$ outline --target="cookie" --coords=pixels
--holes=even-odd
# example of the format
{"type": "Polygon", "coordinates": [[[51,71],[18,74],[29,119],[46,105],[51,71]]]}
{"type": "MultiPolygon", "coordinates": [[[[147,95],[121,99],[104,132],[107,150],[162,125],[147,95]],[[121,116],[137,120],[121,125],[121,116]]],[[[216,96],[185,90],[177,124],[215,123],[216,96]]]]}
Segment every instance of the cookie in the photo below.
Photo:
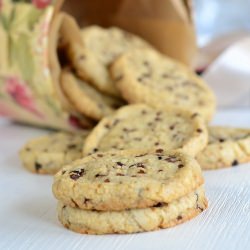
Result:
{"type": "Polygon", "coordinates": [[[66,205],[83,209],[91,210],[91,209],[108,211],[129,209],[134,208],[143,208],[156,205],[160,202],[168,203],[185,195],[194,190],[203,183],[200,166],[193,158],[181,152],[176,151],[164,152],[158,149],[157,152],[148,154],[138,154],[134,152],[115,152],[97,153],[73,162],[63,168],[54,176],[53,191],[55,197],[66,205]]]}
{"type": "Polygon", "coordinates": [[[61,84],[63,91],[77,111],[86,116],[97,121],[110,114],[114,111],[114,107],[119,107],[120,103],[119,99],[107,96],[101,93],[87,83],[81,80],[68,70],[63,70],[61,77],[61,84]]]}
{"type": "MultiPolygon", "coordinates": [[[[84,115],[78,113],[69,101],[61,87],[61,76],[62,68],[69,65],[70,62],[66,55],[67,49],[66,51],[65,47],[78,46],[81,42],[80,31],[76,22],[74,18],[69,15],[65,13],[58,13],[53,19],[48,36],[48,61],[51,75],[53,83],[50,87],[51,88],[50,93],[55,98],[59,98],[60,103],[62,106],[63,110],[70,114],[69,121],[70,119],[71,126],[79,128],[79,127],[87,129],[88,128],[92,128],[94,124],[93,121],[84,115]],[[79,36],[79,39],[76,38],[79,36]]],[[[57,128],[60,121],[54,120],[57,128]]],[[[46,100],[52,105],[54,105],[48,99],[46,100]]],[[[45,88],[46,84],[45,82],[43,88],[45,88]]],[[[38,86],[39,90],[42,87],[38,86]]],[[[55,107],[56,110],[59,109],[55,107]]]]}
{"type": "Polygon", "coordinates": [[[111,68],[111,73],[118,89],[119,89],[123,97],[130,103],[145,103],[156,108],[163,109],[167,106],[171,108],[179,108],[188,110],[202,114],[207,121],[211,119],[215,110],[215,98],[213,93],[203,81],[202,79],[188,69],[183,65],[151,49],[138,49],[127,53],[126,53],[115,61],[111,68]]]}
{"type": "Polygon", "coordinates": [[[204,150],[197,155],[197,159],[203,169],[216,169],[229,167],[239,165],[237,164],[243,163],[250,162],[250,129],[235,128],[215,126],[208,127],[209,135],[209,140],[208,144],[204,150]]]}
{"type": "Polygon", "coordinates": [[[64,165],[69,163],[74,160],[82,157],[82,148],[83,144],[88,132],[83,132],[78,134],[74,134],[63,132],[55,132],[48,135],[44,136],[28,141],[20,151],[20,158],[25,168],[32,172],[42,174],[54,174],[60,170],[64,165]]]}
{"type": "Polygon", "coordinates": [[[181,149],[189,154],[194,156],[206,146],[207,142],[207,129],[203,119],[196,113],[192,113],[173,110],[160,111],[143,104],[136,104],[122,107],[113,114],[105,118],[95,127],[87,138],[84,145],[83,152],[85,156],[97,151],[120,150],[141,150],[142,152],[146,152],[160,148],[169,150],[172,149],[181,149]]]}
{"type": "Polygon", "coordinates": [[[121,211],[93,211],[83,210],[65,205],[59,201],[58,208],[58,217],[60,221],[65,227],[78,233],[93,234],[134,233],[151,231],[171,227],[184,222],[200,214],[207,206],[207,200],[203,189],[202,187],[197,190],[183,197],[168,204],[158,204],[154,207],[139,209],[132,209],[121,211]]]}
{"type": "Polygon", "coordinates": [[[114,60],[121,54],[133,48],[138,48],[151,47],[147,42],[135,35],[129,33],[118,28],[107,28],[107,29],[96,26],[91,26],[86,28],[82,29],[81,34],[83,44],[83,48],[79,54],[80,51],[73,52],[76,56],[73,55],[74,60],[73,60],[75,68],[80,77],[86,80],[91,82],[94,86],[104,93],[116,96],[120,96],[109,73],[109,67],[114,60]]]}

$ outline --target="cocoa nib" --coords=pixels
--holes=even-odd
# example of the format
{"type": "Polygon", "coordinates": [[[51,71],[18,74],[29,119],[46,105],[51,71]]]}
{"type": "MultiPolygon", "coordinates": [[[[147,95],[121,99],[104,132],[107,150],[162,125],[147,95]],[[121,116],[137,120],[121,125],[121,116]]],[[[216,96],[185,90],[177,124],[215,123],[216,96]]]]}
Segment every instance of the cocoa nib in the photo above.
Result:
{"type": "Polygon", "coordinates": [[[116,176],[125,176],[125,175],[121,173],[117,173],[116,176]]]}
{"type": "Polygon", "coordinates": [[[73,149],[76,148],[77,145],[75,144],[70,144],[66,147],[69,149],[73,149]]]}
{"type": "Polygon", "coordinates": [[[181,220],[183,218],[180,214],[177,218],[177,220],[181,220]]]}
{"type": "Polygon", "coordinates": [[[84,169],[80,169],[78,170],[74,170],[69,173],[70,178],[74,180],[76,180],[80,178],[80,177],[84,175],[85,171],[84,169]]]}
{"type": "Polygon", "coordinates": [[[141,169],[136,173],[143,174],[145,174],[145,171],[141,169]]]}
{"type": "Polygon", "coordinates": [[[96,178],[101,177],[108,176],[106,175],[100,174],[96,174],[95,176],[96,178]]]}
{"type": "Polygon", "coordinates": [[[156,204],[152,207],[160,207],[167,206],[167,203],[164,203],[160,202],[156,204]]]}
{"type": "Polygon", "coordinates": [[[124,166],[124,164],[120,162],[116,162],[117,165],[120,166],[124,166]]]}
{"type": "Polygon", "coordinates": [[[171,130],[172,130],[176,127],[173,125],[172,125],[168,128],[171,130]]]}
{"type": "Polygon", "coordinates": [[[235,160],[232,162],[232,166],[236,166],[240,163],[236,160],[235,160]]]}
{"type": "Polygon", "coordinates": [[[185,166],[183,164],[179,164],[178,167],[179,168],[183,168],[185,166]]]}
{"type": "Polygon", "coordinates": [[[35,168],[37,172],[42,168],[42,165],[40,163],[36,162],[35,163],[35,168]]]}
{"type": "Polygon", "coordinates": [[[84,197],[83,204],[87,204],[91,199],[85,198],[84,197]]]}
{"type": "Polygon", "coordinates": [[[162,149],[156,149],[156,151],[154,152],[159,153],[163,153],[164,150],[162,149]]]}
{"type": "Polygon", "coordinates": [[[142,157],[147,155],[147,153],[146,153],[144,154],[143,154],[135,156],[136,157],[142,157]]]}
{"type": "Polygon", "coordinates": [[[142,163],[137,163],[136,166],[138,167],[145,168],[145,165],[142,163]]]}

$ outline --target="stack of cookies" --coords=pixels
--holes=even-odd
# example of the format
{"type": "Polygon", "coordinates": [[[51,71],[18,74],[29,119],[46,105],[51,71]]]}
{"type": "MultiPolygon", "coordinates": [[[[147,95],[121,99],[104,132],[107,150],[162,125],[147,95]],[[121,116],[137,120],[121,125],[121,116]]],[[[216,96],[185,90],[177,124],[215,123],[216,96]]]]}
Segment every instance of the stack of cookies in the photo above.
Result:
{"type": "Polygon", "coordinates": [[[67,228],[80,233],[95,234],[126,233],[131,233],[148,231],[170,227],[190,219],[202,212],[207,206],[207,202],[202,184],[203,180],[200,167],[194,159],[186,154],[176,151],[169,151],[157,150],[153,153],[139,154],[133,152],[111,151],[104,153],[96,153],[76,161],[65,167],[56,174],[53,186],[53,190],[55,197],[59,200],[58,207],[58,217],[62,224],[67,228]]]}
{"type": "Polygon", "coordinates": [[[105,29],[95,26],[82,29],[82,45],[72,43],[64,44],[68,63],[61,75],[61,87],[71,107],[92,124],[97,123],[95,127],[87,131],[76,133],[59,132],[27,142],[20,153],[24,166],[33,172],[45,174],[56,174],[53,186],[53,192],[58,201],[58,211],[59,219],[64,226],[77,232],[95,234],[143,232],[173,226],[194,217],[208,207],[204,191],[201,169],[213,169],[238,165],[240,163],[250,161],[250,130],[244,129],[208,126],[208,122],[212,119],[215,109],[215,97],[206,84],[195,74],[183,65],[161,54],[139,37],[116,28],[105,29]]]}

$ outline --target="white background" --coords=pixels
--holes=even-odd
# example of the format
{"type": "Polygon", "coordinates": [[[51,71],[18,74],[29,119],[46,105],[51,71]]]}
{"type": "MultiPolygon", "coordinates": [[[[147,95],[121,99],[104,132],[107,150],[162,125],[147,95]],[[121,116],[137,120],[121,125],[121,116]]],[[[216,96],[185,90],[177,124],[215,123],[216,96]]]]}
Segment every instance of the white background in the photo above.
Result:
{"type": "MultiPolygon", "coordinates": [[[[20,148],[28,139],[45,133],[45,130],[33,129],[27,127],[10,124],[4,120],[0,120],[0,219],[0,249],[22,249],[26,250],[31,249],[69,249],[100,250],[127,249],[131,250],[150,249],[188,249],[196,250],[216,249],[220,250],[225,249],[229,250],[234,249],[240,250],[245,249],[250,249],[250,163],[229,169],[205,172],[206,190],[209,201],[209,208],[199,216],[188,222],[173,228],[147,233],[127,235],[117,235],[95,236],[81,235],[70,231],[62,227],[57,220],[56,210],[56,200],[52,197],[51,186],[53,180],[51,176],[41,176],[29,173],[21,165],[17,153],[20,148]]],[[[213,123],[219,124],[250,127],[250,109],[219,111],[213,123]]]]}

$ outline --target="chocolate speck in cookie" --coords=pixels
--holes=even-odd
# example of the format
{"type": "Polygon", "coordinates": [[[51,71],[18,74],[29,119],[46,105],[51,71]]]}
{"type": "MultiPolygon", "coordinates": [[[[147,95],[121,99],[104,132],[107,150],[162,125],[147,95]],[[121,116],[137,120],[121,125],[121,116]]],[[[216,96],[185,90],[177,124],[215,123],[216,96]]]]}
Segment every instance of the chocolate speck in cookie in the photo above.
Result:
{"type": "Polygon", "coordinates": [[[37,172],[42,168],[42,165],[40,163],[36,162],[35,163],[35,168],[37,172]]]}
{"type": "Polygon", "coordinates": [[[124,166],[124,164],[120,162],[116,162],[117,165],[120,166],[124,166]]]}
{"type": "Polygon", "coordinates": [[[232,162],[232,166],[236,166],[240,163],[236,160],[235,160],[232,162]]]}
{"type": "Polygon", "coordinates": [[[180,214],[177,218],[177,220],[181,220],[182,218],[182,216],[180,214]]]}
{"type": "Polygon", "coordinates": [[[164,150],[162,149],[156,149],[156,151],[154,152],[159,153],[163,153],[164,150]]]}
{"type": "Polygon", "coordinates": [[[74,170],[69,173],[70,178],[74,180],[76,180],[80,178],[80,177],[84,175],[85,171],[84,169],[80,169],[78,170],[74,170]]]}
{"type": "Polygon", "coordinates": [[[136,173],[143,174],[145,174],[145,171],[141,169],[136,173]]]}

